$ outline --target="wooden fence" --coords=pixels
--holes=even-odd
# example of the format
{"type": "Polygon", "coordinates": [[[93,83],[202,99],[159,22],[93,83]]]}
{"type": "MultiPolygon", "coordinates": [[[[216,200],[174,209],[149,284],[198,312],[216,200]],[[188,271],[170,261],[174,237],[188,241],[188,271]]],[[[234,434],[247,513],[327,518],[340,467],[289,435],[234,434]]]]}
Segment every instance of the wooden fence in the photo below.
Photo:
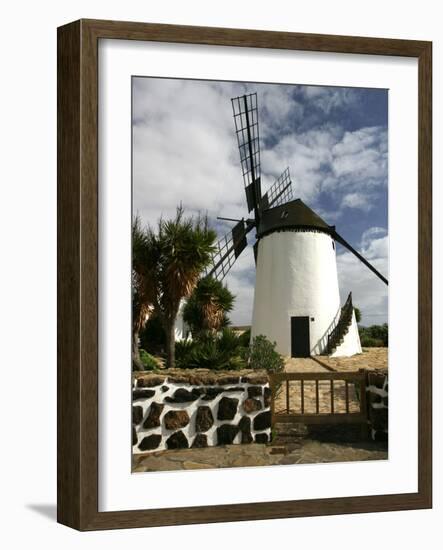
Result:
{"type": "Polygon", "coordinates": [[[321,372],[279,373],[271,375],[270,381],[272,396],[271,404],[272,426],[277,423],[328,424],[362,424],[367,430],[368,418],[366,395],[367,377],[364,369],[354,372],[321,372]],[[336,388],[339,381],[344,389],[344,405],[343,410],[338,410],[336,399],[336,388]],[[313,384],[315,388],[314,395],[309,397],[309,407],[307,407],[306,396],[306,387],[308,383],[313,384]],[[322,383],[322,392],[324,397],[325,384],[327,389],[327,408],[325,412],[325,402],[320,403],[319,387],[322,383]],[[283,403],[277,411],[277,394],[283,403]],[[295,394],[297,398],[297,406],[293,403],[295,394]],[[353,397],[350,396],[350,388],[353,388],[353,397]]]}

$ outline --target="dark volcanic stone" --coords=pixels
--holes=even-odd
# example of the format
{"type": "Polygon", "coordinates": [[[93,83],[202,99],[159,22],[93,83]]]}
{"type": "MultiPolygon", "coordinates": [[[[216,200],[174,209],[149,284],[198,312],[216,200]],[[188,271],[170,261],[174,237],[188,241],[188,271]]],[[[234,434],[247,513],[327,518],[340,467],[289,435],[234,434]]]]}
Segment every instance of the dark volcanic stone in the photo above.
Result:
{"type": "Polygon", "coordinates": [[[166,445],[168,449],[175,449],[188,448],[189,444],[187,439],[185,435],[182,431],[177,431],[169,437],[166,441],[166,445]]]}
{"type": "Polygon", "coordinates": [[[139,378],[137,382],[137,388],[148,388],[161,385],[165,381],[165,377],[155,376],[148,376],[150,377],[143,378],[139,378]]]}
{"type": "Polygon", "coordinates": [[[150,407],[148,416],[146,418],[142,426],[147,429],[154,428],[160,426],[160,416],[164,408],[164,404],[160,404],[155,402],[153,402],[150,407]]]}
{"type": "Polygon", "coordinates": [[[223,397],[219,402],[218,407],[217,419],[222,420],[232,420],[237,412],[237,407],[239,400],[234,398],[227,397],[223,397]]]}
{"type": "Polygon", "coordinates": [[[155,394],[155,390],[147,389],[134,389],[133,392],[133,400],[142,399],[147,399],[153,397],[155,394]]]}
{"type": "Polygon", "coordinates": [[[253,422],[254,430],[259,431],[267,429],[271,427],[271,415],[270,411],[267,411],[260,413],[254,418],[253,422]]]}
{"type": "Polygon", "coordinates": [[[242,405],[245,412],[249,413],[260,410],[262,409],[262,405],[260,400],[249,398],[244,401],[242,405]]]}
{"type": "Polygon", "coordinates": [[[132,445],[136,445],[138,440],[138,439],[135,427],[136,426],[132,425],[132,445]]]}
{"type": "Polygon", "coordinates": [[[270,388],[269,387],[265,387],[264,390],[264,405],[266,408],[270,406],[271,400],[271,395],[272,393],[270,388]]]}
{"type": "Polygon", "coordinates": [[[259,385],[265,384],[269,382],[268,377],[265,375],[252,374],[254,375],[251,375],[243,376],[241,380],[242,382],[256,385],[261,384],[259,385]]]}
{"type": "Polygon", "coordinates": [[[388,409],[384,408],[378,409],[372,409],[370,413],[370,421],[373,429],[377,430],[382,430],[387,429],[388,425],[388,409]]]}
{"type": "Polygon", "coordinates": [[[241,442],[242,444],[251,443],[253,440],[251,432],[251,420],[248,416],[243,416],[240,420],[238,424],[238,427],[241,433],[241,442]]]}
{"type": "Polygon", "coordinates": [[[368,400],[371,405],[373,404],[377,404],[382,403],[383,400],[381,396],[377,394],[372,392],[368,392],[368,400]]]}
{"type": "Polygon", "coordinates": [[[161,390],[163,393],[169,390],[169,387],[166,385],[162,385],[161,388],[161,390]]]}
{"type": "Polygon", "coordinates": [[[133,406],[132,409],[132,421],[135,425],[140,424],[143,418],[143,408],[140,406],[133,406]]]}
{"type": "Polygon", "coordinates": [[[228,444],[232,444],[234,439],[238,432],[238,427],[234,425],[227,424],[223,424],[217,428],[217,444],[220,445],[228,444]]]}
{"type": "Polygon", "coordinates": [[[153,434],[146,437],[144,437],[140,444],[138,446],[139,449],[143,451],[155,449],[158,447],[161,441],[162,437],[160,434],[153,434]]]}
{"type": "Polygon", "coordinates": [[[268,435],[265,433],[255,434],[255,442],[258,443],[263,444],[268,443],[268,435]]]}
{"type": "Polygon", "coordinates": [[[208,446],[207,440],[207,436],[205,434],[199,433],[195,436],[192,446],[194,448],[204,448],[208,446]]]}
{"type": "Polygon", "coordinates": [[[246,431],[250,431],[251,429],[251,419],[247,416],[243,416],[240,420],[238,424],[238,426],[239,430],[243,432],[246,431]]]}
{"type": "Polygon", "coordinates": [[[375,433],[374,438],[375,441],[380,442],[387,442],[388,440],[388,433],[381,430],[377,430],[375,433]]]}
{"type": "Polygon", "coordinates": [[[216,397],[224,391],[224,389],[220,387],[207,387],[209,388],[205,388],[205,393],[202,398],[202,400],[209,401],[213,400],[216,397]]]}
{"type": "Polygon", "coordinates": [[[213,426],[214,420],[210,407],[206,406],[199,406],[197,410],[195,422],[195,430],[198,432],[205,432],[213,426]]]}
{"type": "Polygon", "coordinates": [[[242,392],[246,389],[240,386],[233,386],[235,387],[230,387],[225,389],[224,391],[227,392],[242,392]]]}
{"type": "Polygon", "coordinates": [[[262,396],[263,391],[261,386],[249,386],[247,392],[248,390],[248,396],[249,398],[260,397],[262,396]]]}
{"type": "Polygon", "coordinates": [[[192,402],[198,399],[198,395],[195,393],[184,388],[178,388],[174,393],[173,397],[166,397],[164,401],[171,403],[175,403],[192,402]]]}
{"type": "Polygon", "coordinates": [[[186,410],[173,410],[167,412],[164,416],[164,424],[167,430],[176,430],[184,427],[189,424],[189,416],[186,410]]]}
{"type": "Polygon", "coordinates": [[[191,390],[191,393],[199,397],[205,393],[205,389],[202,387],[196,387],[191,390]]]}
{"type": "Polygon", "coordinates": [[[368,385],[373,385],[380,389],[383,388],[386,378],[386,377],[385,373],[381,372],[368,372],[368,385]]]}

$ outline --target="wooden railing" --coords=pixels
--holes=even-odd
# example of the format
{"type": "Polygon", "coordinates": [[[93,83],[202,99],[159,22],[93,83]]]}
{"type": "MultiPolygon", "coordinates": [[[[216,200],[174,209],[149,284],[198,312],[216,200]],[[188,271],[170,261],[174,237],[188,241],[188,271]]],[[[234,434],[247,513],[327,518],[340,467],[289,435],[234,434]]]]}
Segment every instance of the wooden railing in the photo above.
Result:
{"type": "Polygon", "coordinates": [[[328,335],[327,353],[331,354],[338,345],[348,330],[350,325],[352,321],[353,309],[352,296],[352,292],[350,292],[346,301],[344,305],[341,309],[339,320],[335,326],[328,335]]]}
{"type": "Polygon", "coordinates": [[[366,426],[368,419],[366,397],[367,376],[364,368],[356,372],[319,372],[279,373],[270,375],[270,381],[272,396],[271,407],[272,423],[284,423],[323,424],[360,423],[366,426]],[[315,412],[306,410],[305,388],[307,382],[313,382],[315,386],[314,408],[315,412]],[[327,411],[322,410],[320,405],[319,388],[319,382],[329,382],[328,388],[329,394],[329,406],[327,411]],[[336,406],[335,385],[339,381],[344,382],[345,402],[344,411],[338,411],[336,406]],[[300,406],[298,411],[291,406],[291,384],[293,389],[294,383],[298,383],[300,394],[300,406]],[[276,394],[285,390],[284,408],[276,411],[276,394]],[[358,412],[351,411],[351,402],[349,388],[352,384],[355,388],[356,397],[352,404],[358,404],[358,412]]]}

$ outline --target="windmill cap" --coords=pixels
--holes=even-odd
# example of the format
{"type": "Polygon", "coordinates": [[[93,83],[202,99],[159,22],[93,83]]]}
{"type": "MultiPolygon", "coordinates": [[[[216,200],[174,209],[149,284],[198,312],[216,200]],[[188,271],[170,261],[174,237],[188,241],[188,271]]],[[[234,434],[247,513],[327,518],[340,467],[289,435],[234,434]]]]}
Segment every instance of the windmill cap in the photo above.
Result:
{"type": "Polygon", "coordinates": [[[307,230],[312,229],[330,234],[335,233],[335,226],[328,225],[322,218],[311,209],[300,199],[296,199],[287,203],[263,211],[260,217],[260,221],[258,226],[257,237],[259,238],[276,231],[307,230]]]}

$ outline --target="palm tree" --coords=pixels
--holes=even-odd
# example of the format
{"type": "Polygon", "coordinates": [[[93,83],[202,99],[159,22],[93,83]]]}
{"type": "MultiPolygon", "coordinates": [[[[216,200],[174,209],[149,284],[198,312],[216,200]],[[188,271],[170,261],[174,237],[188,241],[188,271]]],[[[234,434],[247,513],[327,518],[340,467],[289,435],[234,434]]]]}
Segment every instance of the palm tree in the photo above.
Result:
{"type": "Polygon", "coordinates": [[[229,322],[227,315],[233,308],[235,297],[221,282],[211,277],[205,277],[199,281],[194,291],[185,305],[183,315],[184,321],[189,325],[194,336],[196,336],[206,331],[215,332],[226,326],[229,322]]]}
{"type": "Polygon", "coordinates": [[[156,298],[155,294],[156,282],[156,266],[158,261],[159,253],[157,243],[154,235],[149,228],[142,228],[140,220],[137,216],[133,222],[132,231],[132,333],[133,338],[132,345],[132,355],[134,367],[139,371],[143,367],[139,351],[139,335],[149,315],[153,311],[156,298]]]}
{"type": "Polygon", "coordinates": [[[142,251],[138,255],[142,260],[134,270],[138,276],[139,270],[143,281],[142,290],[139,294],[134,293],[134,297],[145,307],[152,304],[154,315],[158,315],[165,331],[166,341],[166,368],[173,368],[175,361],[175,322],[181,301],[191,295],[203,270],[210,264],[212,254],[215,250],[214,244],[216,237],[216,233],[208,227],[207,219],[200,217],[184,217],[184,209],[180,206],[177,210],[175,218],[170,220],[159,219],[157,235],[149,228],[141,232],[142,238],[135,242],[134,247],[140,245],[142,251]],[[150,287],[146,289],[145,283],[150,287]]]}

